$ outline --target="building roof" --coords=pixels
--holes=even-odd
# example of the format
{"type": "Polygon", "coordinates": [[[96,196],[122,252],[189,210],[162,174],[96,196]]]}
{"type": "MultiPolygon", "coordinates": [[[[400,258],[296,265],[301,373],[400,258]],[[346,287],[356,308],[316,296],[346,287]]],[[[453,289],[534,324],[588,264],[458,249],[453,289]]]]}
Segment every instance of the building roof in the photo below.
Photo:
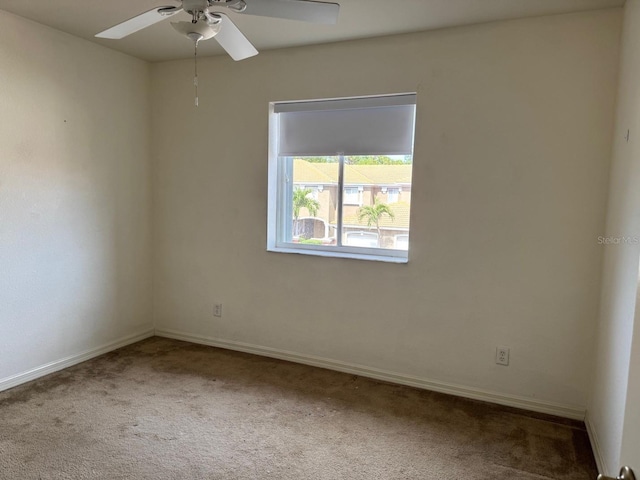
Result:
{"type": "Polygon", "coordinates": [[[309,184],[337,184],[338,180],[338,164],[317,164],[298,159],[295,159],[293,171],[294,177],[294,183],[309,184]]]}
{"type": "MultiPolygon", "coordinates": [[[[344,176],[345,174],[345,184],[352,185],[383,185],[410,184],[412,175],[412,165],[409,164],[405,165],[345,165],[344,176]]],[[[338,180],[338,163],[314,163],[299,159],[294,159],[294,183],[301,184],[337,184],[338,180]]]]}

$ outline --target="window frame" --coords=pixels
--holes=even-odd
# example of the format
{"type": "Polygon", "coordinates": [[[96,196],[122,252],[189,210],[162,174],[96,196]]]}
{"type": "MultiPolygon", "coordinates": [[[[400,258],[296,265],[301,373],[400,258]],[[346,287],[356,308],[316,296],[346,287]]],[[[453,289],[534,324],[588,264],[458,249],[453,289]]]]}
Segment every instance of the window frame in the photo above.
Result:
{"type": "MultiPolygon", "coordinates": [[[[346,204],[350,206],[362,206],[362,193],[358,185],[345,185],[344,180],[345,155],[341,152],[335,152],[338,159],[337,207],[337,220],[335,224],[336,236],[336,245],[326,245],[304,244],[293,242],[291,216],[293,199],[293,156],[279,157],[278,152],[278,143],[280,139],[280,131],[278,115],[275,110],[276,106],[280,102],[271,102],[269,106],[269,155],[268,178],[267,227],[267,252],[290,253],[327,257],[344,258],[395,263],[408,263],[409,251],[390,248],[380,248],[358,247],[344,245],[342,241],[344,225],[342,221],[344,206],[344,196],[346,188],[359,188],[358,204],[346,204]],[[292,241],[285,241],[289,237],[292,241]]],[[[372,156],[380,153],[371,151],[372,156]]],[[[413,126],[415,136],[415,116],[413,126]]],[[[370,97],[378,98],[383,96],[370,97]]]]}

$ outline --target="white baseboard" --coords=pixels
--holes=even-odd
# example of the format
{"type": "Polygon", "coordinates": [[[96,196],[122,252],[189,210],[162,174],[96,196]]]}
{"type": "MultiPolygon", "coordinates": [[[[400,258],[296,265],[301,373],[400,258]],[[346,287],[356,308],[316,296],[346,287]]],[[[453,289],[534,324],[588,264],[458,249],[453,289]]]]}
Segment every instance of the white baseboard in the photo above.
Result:
{"type": "Polygon", "coordinates": [[[154,335],[154,329],[147,329],[147,330],[121,338],[115,341],[90,350],[85,351],[32,369],[28,371],[0,380],[0,391],[6,390],[49,374],[77,364],[106,353],[150,337],[154,335]]]}
{"type": "Polygon", "coordinates": [[[587,431],[589,438],[596,462],[597,467],[600,474],[606,475],[609,471],[603,456],[598,438],[597,433],[591,422],[587,411],[585,418],[585,423],[587,431]]]}
{"type": "Polygon", "coordinates": [[[585,420],[585,408],[549,402],[522,397],[509,395],[433,380],[421,378],[350,363],[319,357],[245,343],[190,334],[172,330],[156,329],[155,334],[159,336],[222,348],[290,361],[385,381],[472,399],[548,414],[576,420],[585,420]]]}

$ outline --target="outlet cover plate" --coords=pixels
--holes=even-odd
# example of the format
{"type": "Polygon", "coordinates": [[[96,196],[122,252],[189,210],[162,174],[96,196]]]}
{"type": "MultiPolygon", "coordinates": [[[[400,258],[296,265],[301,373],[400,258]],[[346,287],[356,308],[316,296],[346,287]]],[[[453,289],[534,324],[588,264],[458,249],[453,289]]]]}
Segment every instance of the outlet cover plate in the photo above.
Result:
{"type": "Polygon", "coordinates": [[[510,349],[507,347],[500,346],[496,348],[496,356],[495,360],[496,364],[505,366],[509,366],[510,349]]]}

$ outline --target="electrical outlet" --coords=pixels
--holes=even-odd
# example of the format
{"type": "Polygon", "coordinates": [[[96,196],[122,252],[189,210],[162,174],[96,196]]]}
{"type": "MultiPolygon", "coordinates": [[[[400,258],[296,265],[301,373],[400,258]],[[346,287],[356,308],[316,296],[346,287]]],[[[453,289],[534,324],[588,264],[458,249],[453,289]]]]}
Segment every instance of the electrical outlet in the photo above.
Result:
{"type": "Polygon", "coordinates": [[[222,304],[220,303],[216,304],[214,304],[214,310],[213,312],[214,316],[218,317],[222,317],[222,304]]]}
{"type": "Polygon", "coordinates": [[[510,349],[507,347],[497,347],[496,350],[496,356],[495,363],[501,365],[508,366],[509,364],[510,349]]]}

